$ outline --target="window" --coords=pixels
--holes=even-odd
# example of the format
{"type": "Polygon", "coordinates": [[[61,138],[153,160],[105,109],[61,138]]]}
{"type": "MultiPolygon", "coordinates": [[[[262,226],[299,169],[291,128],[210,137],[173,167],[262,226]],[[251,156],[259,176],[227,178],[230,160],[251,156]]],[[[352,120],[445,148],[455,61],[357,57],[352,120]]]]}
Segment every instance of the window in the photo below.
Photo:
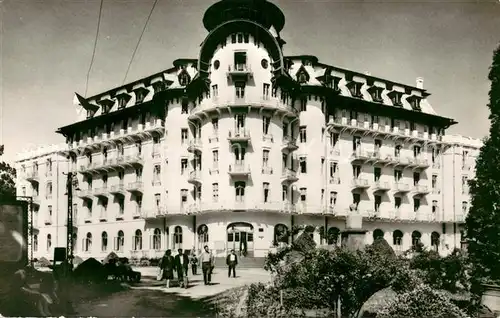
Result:
{"type": "Polygon", "coordinates": [[[245,83],[243,82],[236,82],[235,85],[235,95],[237,99],[244,99],[245,97],[245,83]]]}
{"type": "Polygon", "coordinates": [[[178,77],[179,83],[181,86],[185,86],[189,84],[190,78],[190,77],[186,70],[184,68],[179,75],[178,77]]]}
{"type": "Polygon", "coordinates": [[[218,118],[212,118],[212,125],[214,134],[217,134],[218,130],[218,118]]]}
{"type": "Polygon", "coordinates": [[[155,204],[157,209],[159,209],[161,205],[161,195],[160,193],[156,193],[154,196],[155,204]]]}
{"type": "Polygon", "coordinates": [[[200,201],[202,197],[202,187],[200,186],[196,187],[195,188],[195,200],[196,200],[200,201]]]}
{"type": "Polygon", "coordinates": [[[468,177],[466,176],[462,176],[462,192],[464,193],[468,193],[468,177]]]}
{"type": "Polygon", "coordinates": [[[363,84],[364,83],[350,82],[348,85],[348,87],[350,91],[352,97],[362,97],[361,88],[363,84]]]}
{"type": "Polygon", "coordinates": [[[412,234],[412,246],[415,247],[420,244],[421,237],[421,233],[417,231],[413,231],[412,234]]]}
{"type": "Polygon", "coordinates": [[[399,158],[400,156],[402,146],[400,145],[396,145],[395,147],[395,151],[394,153],[395,157],[399,158]]]}
{"type": "Polygon", "coordinates": [[[153,171],[153,183],[155,184],[160,183],[161,177],[161,166],[159,165],[155,165],[153,171]]]}
{"type": "Polygon", "coordinates": [[[187,142],[188,138],[188,129],[186,128],[182,128],[181,131],[181,144],[185,144],[187,142]]]}
{"type": "Polygon", "coordinates": [[[304,98],[303,97],[300,101],[300,111],[307,111],[307,100],[304,98]]]}
{"type": "Polygon", "coordinates": [[[218,153],[219,155],[218,150],[214,150],[212,151],[213,157],[213,168],[215,169],[219,168],[218,167],[219,158],[218,153]]]}
{"type": "Polygon", "coordinates": [[[199,226],[197,231],[198,237],[198,243],[203,245],[209,242],[209,240],[208,227],[204,224],[203,224],[199,226]]]}
{"type": "Polygon", "coordinates": [[[50,219],[52,218],[52,214],[53,212],[52,207],[50,204],[48,207],[48,215],[50,219]]]}
{"type": "Polygon", "coordinates": [[[181,189],[181,204],[186,204],[187,202],[188,190],[186,189],[181,189]]]}
{"type": "Polygon", "coordinates": [[[372,86],[370,90],[371,98],[372,96],[373,101],[380,102],[382,101],[382,92],[383,88],[374,86],[372,86]]]}
{"type": "Polygon", "coordinates": [[[384,237],[384,232],[380,229],[375,229],[373,232],[373,237],[374,241],[379,239],[383,239],[384,237]]]}
{"type": "Polygon", "coordinates": [[[354,178],[358,178],[360,176],[361,172],[361,166],[357,165],[353,165],[352,168],[353,166],[353,176],[354,178]]]}
{"type": "Polygon", "coordinates": [[[47,251],[49,251],[52,245],[52,239],[51,234],[47,234],[47,242],[46,240],[47,246],[47,251]]]}
{"type": "Polygon", "coordinates": [[[331,191],[330,194],[330,205],[332,206],[336,205],[337,197],[337,192],[333,191],[331,191]]]}
{"type": "Polygon", "coordinates": [[[380,210],[380,206],[382,201],[382,197],[379,195],[375,195],[374,198],[374,208],[375,212],[379,212],[380,210]]]}
{"type": "Polygon", "coordinates": [[[90,252],[92,247],[92,234],[89,232],[88,232],[85,239],[84,244],[84,251],[86,252],[90,252]]]}
{"type": "Polygon", "coordinates": [[[142,231],[138,229],[135,232],[134,241],[133,250],[142,250],[142,231]]]}
{"type": "Polygon", "coordinates": [[[47,164],[46,162],[47,168],[47,173],[49,176],[52,172],[52,161],[51,159],[47,159],[47,164]]]}
{"type": "Polygon", "coordinates": [[[263,194],[264,202],[269,202],[270,189],[269,188],[269,183],[265,183],[267,182],[263,183],[263,194]]]}
{"type": "Polygon", "coordinates": [[[333,148],[338,142],[339,138],[339,134],[337,133],[335,133],[331,132],[330,135],[330,144],[333,148]]]}
{"type": "Polygon", "coordinates": [[[283,201],[287,201],[288,197],[288,187],[286,185],[282,185],[282,199],[283,201]]]}
{"type": "Polygon", "coordinates": [[[431,183],[433,191],[434,190],[436,190],[437,186],[437,175],[432,175],[431,183]]]}
{"type": "Polygon", "coordinates": [[[399,182],[402,178],[403,174],[402,170],[394,170],[394,178],[396,182],[399,182]]]}
{"type": "Polygon", "coordinates": [[[246,186],[244,182],[236,182],[235,185],[236,201],[239,202],[244,202],[245,189],[245,185],[246,186]]]}
{"type": "Polygon", "coordinates": [[[438,210],[438,202],[437,200],[433,200],[432,203],[432,213],[436,213],[438,210]]]}
{"type": "Polygon", "coordinates": [[[337,170],[338,166],[337,162],[330,162],[330,177],[335,177],[337,174],[337,170]]]}
{"type": "Polygon", "coordinates": [[[263,85],[263,97],[265,100],[269,99],[269,92],[270,84],[266,83],[265,83],[263,85]]]}
{"type": "Polygon", "coordinates": [[[123,171],[119,171],[118,174],[119,180],[121,185],[123,182],[124,177],[124,173],[123,171]]]}
{"type": "Polygon", "coordinates": [[[188,159],[184,158],[182,159],[181,160],[181,175],[182,175],[186,172],[188,165],[188,159]]]}
{"type": "Polygon", "coordinates": [[[36,252],[38,251],[38,235],[34,234],[36,235],[33,235],[33,251],[36,252]]]}
{"type": "Polygon", "coordinates": [[[381,168],[379,167],[375,167],[374,170],[374,181],[377,182],[380,180],[381,174],[381,168]]]}
{"type": "Polygon", "coordinates": [[[154,231],[152,244],[153,249],[157,251],[161,249],[161,231],[159,228],[155,228],[154,231]]]}
{"type": "Polygon", "coordinates": [[[402,199],[401,197],[395,197],[394,205],[397,210],[401,207],[402,199]]]}
{"type": "Polygon", "coordinates": [[[414,186],[417,186],[419,184],[420,180],[420,173],[418,172],[414,172],[413,174],[413,178],[414,186]]]}
{"type": "Polygon", "coordinates": [[[433,249],[437,252],[439,248],[440,242],[440,234],[437,232],[432,232],[431,235],[431,245],[433,249]]]}
{"type": "Polygon", "coordinates": [[[303,173],[307,173],[307,158],[305,157],[300,157],[299,160],[300,168],[300,172],[303,173]]]}
{"type": "Polygon", "coordinates": [[[463,214],[467,213],[468,207],[468,202],[466,201],[462,201],[462,213],[465,213],[463,214]]]}
{"type": "Polygon", "coordinates": [[[353,139],[353,151],[357,151],[356,150],[361,148],[361,137],[357,136],[354,136],[353,139]]]}
{"type": "Polygon", "coordinates": [[[288,135],[288,127],[289,127],[288,123],[283,123],[282,129],[283,133],[283,135],[284,137],[288,135]]]}
{"type": "Polygon", "coordinates": [[[141,181],[143,169],[141,168],[137,168],[136,170],[135,168],[136,180],[138,182],[140,182],[141,181]]]}
{"type": "Polygon", "coordinates": [[[271,117],[267,116],[264,116],[263,119],[263,134],[265,135],[269,134],[269,129],[271,121],[271,117]]]}
{"type": "Polygon", "coordinates": [[[231,43],[234,43],[232,44],[236,43],[236,34],[232,34],[231,37],[231,43]]]}
{"type": "Polygon", "coordinates": [[[26,187],[23,186],[22,188],[22,192],[21,190],[23,196],[26,196],[26,187]]]}
{"type": "Polygon", "coordinates": [[[391,91],[388,95],[390,98],[394,106],[402,106],[401,99],[402,93],[400,92],[395,91],[391,91]]]}
{"type": "Polygon", "coordinates": [[[236,126],[238,130],[245,127],[245,115],[241,114],[237,115],[235,115],[236,126]]]}
{"type": "Polygon", "coordinates": [[[420,207],[420,199],[416,198],[413,199],[414,203],[414,212],[418,212],[420,207]]]}
{"type": "Polygon", "coordinates": [[[218,97],[218,85],[216,84],[214,85],[212,85],[212,96],[214,97],[218,97]]]}
{"type": "Polygon", "coordinates": [[[117,235],[115,246],[115,250],[120,252],[123,251],[124,243],[124,234],[122,230],[118,231],[118,237],[117,235]]]}
{"type": "Polygon", "coordinates": [[[358,193],[353,193],[353,203],[356,209],[357,209],[359,204],[361,200],[361,195],[358,193]]]}
{"type": "Polygon", "coordinates": [[[269,159],[269,155],[270,151],[268,150],[263,150],[263,167],[267,167],[268,165],[269,159]]]}
{"type": "Polygon", "coordinates": [[[306,203],[307,197],[307,189],[305,188],[300,188],[300,201],[304,203],[305,201],[306,203]]]}
{"type": "Polygon", "coordinates": [[[218,202],[219,194],[219,190],[218,183],[213,183],[212,185],[212,189],[213,195],[212,193],[213,201],[214,202],[218,202]]]}
{"type": "Polygon", "coordinates": [[[46,194],[47,198],[51,198],[52,196],[52,182],[48,182],[47,184],[47,188],[46,190],[47,190],[46,194]]]}
{"type": "Polygon", "coordinates": [[[302,143],[306,143],[307,139],[307,133],[306,126],[302,126],[299,128],[299,132],[300,142],[302,143]]]}
{"type": "Polygon", "coordinates": [[[119,197],[118,199],[119,211],[119,216],[123,216],[124,212],[124,199],[123,197],[119,197]]]}
{"type": "Polygon", "coordinates": [[[183,241],[183,231],[181,226],[176,226],[174,229],[174,243],[176,248],[181,248],[183,241]]]}
{"type": "Polygon", "coordinates": [[[403,233],[399,230],[395,230],[393,233],[393,245],[397,246],[401,246],[402,245],[403,233]]]}
{"type": "Polygon", "coordinates": [[[414,157],[417,158],[420,156],[421,152],[421,147],[419,146],[415,146],[413,147],[414,157]]]}

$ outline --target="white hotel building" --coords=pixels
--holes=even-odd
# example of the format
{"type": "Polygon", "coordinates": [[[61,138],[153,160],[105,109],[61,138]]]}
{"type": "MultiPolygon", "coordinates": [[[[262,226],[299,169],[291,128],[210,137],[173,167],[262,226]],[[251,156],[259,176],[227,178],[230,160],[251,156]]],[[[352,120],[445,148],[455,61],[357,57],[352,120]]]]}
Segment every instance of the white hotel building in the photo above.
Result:
{"type": "Polygon", "coordinates": [[[235,1],[221,0],[206,11],[203,22],[209,33],[201,46],[198,59],[177,59],[172,68],[88,98],[78,106],[81,116],[73,123],[58,130],[66,139],[65,145],[42,148],[20,154],[16,166],[18,170],[18,194],[34,196],[34,213],[32,245],[34,256],[52,258],[53,247],[66,246],[67,199],[65,173],[72,170],[78,174],[78,187],[73,196],[75,255],[102,259],[112,251],[127,257],[158,257],[167,249],[193,249],[207,244],[221,256],[229,249],[246,247],[249,256],[263,257],[273,245],[290,240],[292,229],[305,224],[316,227],[314,237],[318,244],[339,244],[348,213],[362,214],[367,244],[381,234],[397,250],[405,250],[418,241],[445,254],[460,246],[462,227],[469,203],[467,180],[474,177],[475,160],[482,142],[463,137],[446,135],[445,130],[455,121],[437,115],[427,99],[430,94],[423,88],[423,80],[418,78],[415,86],[403,84],[321,63],[315,56],[284,56],[280,35],[285,19],[280,9],[267,1],[235,1]]]}

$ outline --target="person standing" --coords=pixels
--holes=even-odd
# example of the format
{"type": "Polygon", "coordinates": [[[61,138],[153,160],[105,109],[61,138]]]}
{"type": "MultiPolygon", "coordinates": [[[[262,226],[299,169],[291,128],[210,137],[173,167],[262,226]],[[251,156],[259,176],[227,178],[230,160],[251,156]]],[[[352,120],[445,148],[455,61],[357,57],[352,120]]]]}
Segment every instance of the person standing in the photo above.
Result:
{"type": "Polygon", "coordinates": [[[230,253],[227,257],[226,259],[226,263],[228,267],[228,277],[231,277],[231,270],[233,274],[233,278],[236,278],[235,269],[235,268],[238,263],[238,259],[234,249],[232,249],[230,253]]]}
{"type": "Polygon", "coordinates": [[[171,251],[170,249],[165,252],[165,254],[160,262],[160,268],[162,269],[163,273],[163,279],[166,279],[166,288],[170,288],[170,280],[174,279],[173,274],[175,264],[174,263],[174,259],[171,255],[171,251]]]}
{"type": "Polygon", "coordinates": [[[182,287],[187,287],[185,282],[184,279],[187,278],[187,274],[189,262],[188,255],[184,254],[182,249],[178,249],[178,255],[175,256],[175,261],[176,269],[178,276],[179,286],[182,287]]]}
{"type": "Polygon", "coordinates": [[[193,275],[197,275],[197,268],[198,260],[195,254],[195,251],[192,251],[191,257],[190,260],[192,272],[193,275]]]}
{"type": "Polygon", "coordinates": [[[212,267],[212,263],[213,259],[212,254],[209,250],[208,246],[206,244],[204,247],[204,251],[201,253],[200,258],[200,262],[202,266],[202,268],[204,280],[205,285],[210,285],[211,281],[212,267]]]}

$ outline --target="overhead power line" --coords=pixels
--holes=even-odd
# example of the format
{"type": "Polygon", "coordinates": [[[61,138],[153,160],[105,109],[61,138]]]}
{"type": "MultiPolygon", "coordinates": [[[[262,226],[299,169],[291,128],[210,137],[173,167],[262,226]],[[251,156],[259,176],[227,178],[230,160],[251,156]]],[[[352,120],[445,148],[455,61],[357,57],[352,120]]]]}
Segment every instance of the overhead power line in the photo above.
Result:
{"type": "Polygon", "coordinates": [[[146,28],[154,10],[158,0],[155,0],[155,1],[145,23],[144,27],[141,34],[139,38],[136,46],[134,50],[126,71],[122,84],[125,84],[129,71],[136,53],[139,46],[142,38],[145,32],[146,28]]]}
{"type": "Polygon", "coordinates": [[[97,29],[94,44],[93,51],[90,64],[89,67],[86,79],[85,93],[84,96],[87,97],[88,86],[89,78],[92,68],[95,56],[100,26],[102,10],[103,6],[103,1],[105,0],[101,0],[100,5],[98,20],[97,29]]]}

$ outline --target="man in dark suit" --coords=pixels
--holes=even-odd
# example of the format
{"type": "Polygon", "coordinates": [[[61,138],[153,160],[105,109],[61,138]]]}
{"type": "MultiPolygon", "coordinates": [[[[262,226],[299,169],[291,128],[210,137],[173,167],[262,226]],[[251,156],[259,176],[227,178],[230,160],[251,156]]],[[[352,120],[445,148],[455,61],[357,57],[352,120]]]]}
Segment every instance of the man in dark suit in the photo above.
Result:
{"type": "Polygon", "coordinates": [[[233,278],[237,277],[236,276],[235,272],[235,268],[238,263],[237,254],[236,256],[235,252],[233,248],[230,253],[227,257],[226,259],[226,263],[228,266],[228,277],[231,277],[231,270],[233,274],[233,278]]]}
{"type": "Polygon", "coordinates": [[[178,275],[179,285],[182,286],[184,285],[184,277],[187,277],[187,273],[189,264],[189,259],[187,255],[183,253],[183,249],[178,249],[178,255],[175,256],[175,260],[176,270],[178,275]]]}

